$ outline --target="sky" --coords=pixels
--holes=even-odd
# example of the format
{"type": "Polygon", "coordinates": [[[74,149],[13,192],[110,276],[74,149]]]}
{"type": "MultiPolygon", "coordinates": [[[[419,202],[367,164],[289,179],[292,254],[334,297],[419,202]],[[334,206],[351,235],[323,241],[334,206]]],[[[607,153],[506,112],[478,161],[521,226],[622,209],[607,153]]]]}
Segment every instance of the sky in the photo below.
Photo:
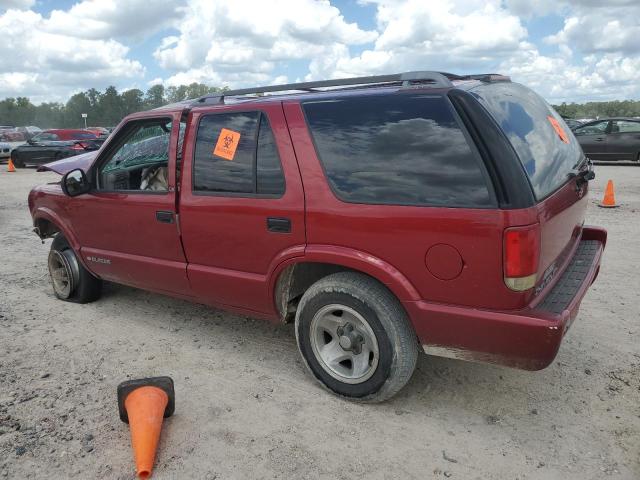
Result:
{"type": "Polygon", "coordinates": [[[74,93],[91,88],[146,89],[159,82],[167,86],[200,82],[213,86],[246,87],[271,84],[419,70],[437,70],[459,74],[498,72],[534,89],[552,103],[640,98],[640,0],[244,0],[0,0],[0,98],[26,96],[36,103],[66,100],[74,93]]]}

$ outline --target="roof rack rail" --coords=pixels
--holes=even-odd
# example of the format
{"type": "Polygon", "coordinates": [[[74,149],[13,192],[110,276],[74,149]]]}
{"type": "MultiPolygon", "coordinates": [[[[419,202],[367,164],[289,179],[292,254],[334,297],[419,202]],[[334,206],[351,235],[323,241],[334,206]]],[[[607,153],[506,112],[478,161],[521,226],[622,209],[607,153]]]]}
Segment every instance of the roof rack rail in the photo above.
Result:
{"type": "Polygon", "coordinates": [[[476,80],[484,82],[510,82],[511,80],[509,76],[501,74],[495,73],[483,73],[481,74],[458,75],[450,74],[445,74],[449,79],[454,80],[476,80]]]}
{"type": "Polygon", "coordinates": [[[258,95],[273,92],[296,91],[314,91],[321,88],[369,85],[399,84],[404,88],[427,83],[432,87],[445,88],[453,86],[448,74],[430,71],[413,71],[396,74],[383,75],[316,81],[258,87],[230,90],[217,94],[203,96],[193,101],[192,106],[211,102],[224,103],[224,98],[229,96],[258,95]]]}

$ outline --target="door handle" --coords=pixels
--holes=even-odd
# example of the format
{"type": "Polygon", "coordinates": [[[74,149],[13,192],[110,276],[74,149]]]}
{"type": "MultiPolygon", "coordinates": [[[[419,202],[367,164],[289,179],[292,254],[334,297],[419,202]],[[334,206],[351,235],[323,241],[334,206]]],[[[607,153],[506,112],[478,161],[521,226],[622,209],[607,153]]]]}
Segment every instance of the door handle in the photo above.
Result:
{"type": "Polygon", "coordinates": [[[174,219],[174,213],[170,211],[156,211],[156,220],[162,223],[166,223],[169,224],[173,223],[174,219]]]}
{"type": "Polygon", "coordinates": [[[599,138],[595,138],[594,141],[600,142],[604,141],[604,138],[602,137],[597,137],[599,138]]]}
{"type": "Polygon", "coordinates": [[[276,233],[291,233],[291,223],[290,219],[286,218],[278,217],[267,217],[267,227],[268,231],[276,233]]]}

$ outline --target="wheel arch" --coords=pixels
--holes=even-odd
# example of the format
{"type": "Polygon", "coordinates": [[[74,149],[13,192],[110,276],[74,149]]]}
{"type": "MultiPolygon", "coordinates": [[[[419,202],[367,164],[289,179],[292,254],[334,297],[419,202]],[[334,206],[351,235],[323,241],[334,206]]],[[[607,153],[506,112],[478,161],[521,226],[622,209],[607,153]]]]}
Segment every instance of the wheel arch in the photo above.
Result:
{"type": "Polygon", "coordinates": [[[269,289],[277,313],[282,321],[290,321],[294,317],[298,302],[303,293],[314,283],[324,277],[340,271],[351,271],[365,274],[385,286],[400,302],[421,300],[417,290],[405,276],[393,266],[383,260],[368,253],[349,248],[327,245],[307,246],[304,256],[293,257],[280,263],[272,272],[270,276],[269,289]]]}

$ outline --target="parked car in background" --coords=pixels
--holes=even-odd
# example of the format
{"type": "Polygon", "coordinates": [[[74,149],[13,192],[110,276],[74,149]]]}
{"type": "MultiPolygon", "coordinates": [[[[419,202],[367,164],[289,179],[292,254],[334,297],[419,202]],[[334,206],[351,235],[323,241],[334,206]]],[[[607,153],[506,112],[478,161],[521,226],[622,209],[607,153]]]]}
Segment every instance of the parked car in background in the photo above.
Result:
{"type": "Polygon", "coordinates": [[[11,142],[23,142],[27,140],[27,134],[23,131],[19,131],[16,129],[4,130],[0,131],[0,141],[11,142]]]}
{"type": "Polygon", "coordinates": [[[585,154],[592,160],[611,161],[640,161],[640,119],[628,118],[608,118],[595,120],[582,125],[574,130],[574,134],[578,140],[585,154]]]}
{"type": "Polygon", "coordinates": [[[0,125],[0,134],[3,131],[10,130],[12,130],[16,127],[12,125],[0,125]]]}
{"type": "Polygon", "coordinates": [[[4,142],[0,142],[0,159],[6,159],[10,157],[10,155],[12,147],[9,143],[4,142]]]}
{"type": "Polygon", "coordinates": [[[461,359],[493,362],[531,370],[543,369],[553,361],[587,291],[599,272],[607,231],[584,225],[590,180],[595,176],[577,141],[559,115],[537,93],[498,74],[459,76],[435,72],[411,72],[403,74],[313,82],[231,91],[126,117],[101,150],[40,167],[63,174],[62,181],[33,188],[28,199],[36,233],[42,238],[53,237],[48,263],[54,294],[62,300],[83,303],[99,298],[103,279],[282,322],[294,320],[298,348],[311,374],[330,391],[357,401],[381,401],[398,392],[414,373],[418,351],[461,359]]]}
{"type": "Polygon", "coordinates": [[[583,124],[578,120],[570,118],[563,118],[565,122],[569,127],[572,131],[573,130],[583,124]]]}
{"type": "Polygon", "coordinates": [[[14,165],[19,168],[29,165],[39,165],[90,151],[99,149],[104,140],[93,133],[83,130],[61,129],[43,131],[36,135],[24,144],[17,147],[12,151],[11,156],[14,165]]]}
{"type": "Polygon", "coordinates": [[[36,126],[24,126],[22,127],[18,127],[17,126],[16,131],[24,133],[25,137],[26,141],[27,140],[40,133],[44,130],[36,126]]]}
{"type": "Polygon", "coordinates": [[[98,136],[102,136],[107,137],[110,133],[110,132],[107,128],[103,127],[88,127],[83,130],[85,130],[91,132],[98,136]]]}

